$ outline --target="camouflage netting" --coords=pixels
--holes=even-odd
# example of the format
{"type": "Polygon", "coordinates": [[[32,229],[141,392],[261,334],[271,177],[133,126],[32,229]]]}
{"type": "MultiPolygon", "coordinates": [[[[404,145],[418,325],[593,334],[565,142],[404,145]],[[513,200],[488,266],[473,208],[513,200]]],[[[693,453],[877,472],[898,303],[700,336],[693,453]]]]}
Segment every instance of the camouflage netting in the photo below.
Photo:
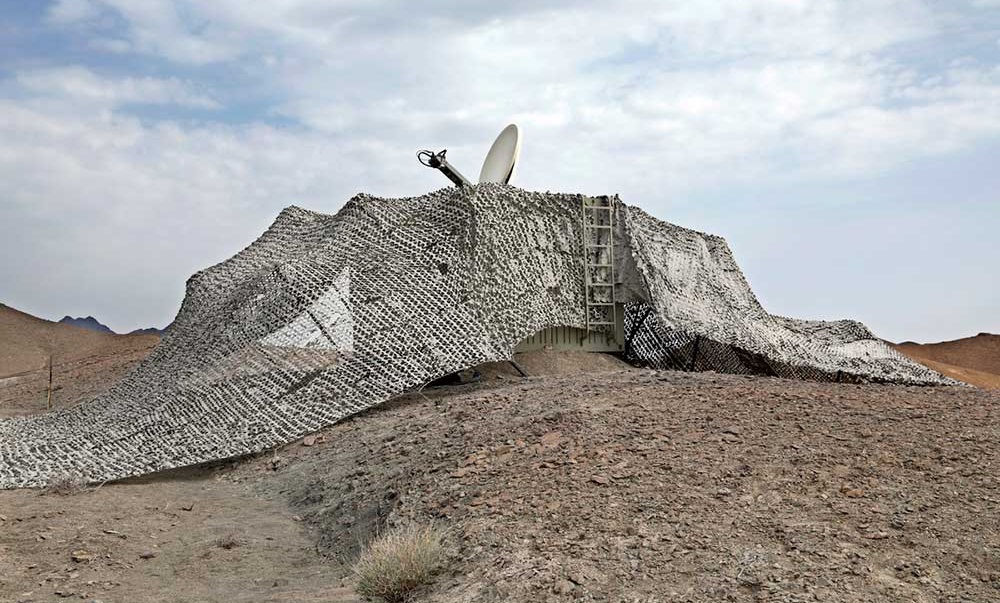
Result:
{"type": "MultiPolygon", "coordinates": [[[[284,210],[265,234],[231,259],[194,275],[174,325],[154,352],[134,371],[98,398],[56,412],[0,422],[0,488],[39,486],[63,477],[103,481],[260,451],[287,442],[440,377],[483,362],[509,359],[520,340],[550,326],[585,327],[582,196],[529,192],[503,185],[486,184],[471,188],[449,188],[411,199],[383,199],[360,194],[333,217],[293,207],[284,210]]],[[[651,367],[764,374],[813,379],[942,384],[951,382],[891,350],[859,323],[799,321],[768,315],[755,299],[723,239],[664,223],[614,199],[618,299],[625,302],[626,358],[651,367]]]]}

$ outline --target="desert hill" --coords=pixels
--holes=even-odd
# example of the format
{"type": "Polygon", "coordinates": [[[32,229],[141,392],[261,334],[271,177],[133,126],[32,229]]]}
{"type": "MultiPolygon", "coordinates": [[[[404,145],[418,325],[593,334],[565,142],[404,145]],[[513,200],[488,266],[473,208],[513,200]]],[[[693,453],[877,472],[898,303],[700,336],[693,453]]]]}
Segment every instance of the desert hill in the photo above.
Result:
{"type": "MultiPolygon", "coordinates": [[[[1000,589],[996,519],[1000,465],[994,432],[1000,413],[1000,392],[948,387],[861,386],[703,373],[653,372],[610,364],[581,373],[522,378],[502,364],[483,368],[483,383],[423,390],[375,408],[296,442],[260,455],[108,484],[64,496],[21,490],[0,492],[7,529],[0,532],[0,590],[38,601],[65,597],[146,603],[183,600],[360,602],[349,566],[369,538],[396,525],[435,523],[449,533],[450,558],[431,585],[416,592],[412,602],[517,601],[687,601],[693,603],[728,601],[993,601],[1000,589]]],[[[541,355],[521,361],[528,371],[562,371],[594,359],[541,355]]]]}
{"type": "Polygon", "coordinates": [[[166,327],[161,329],[153,327],[143,328],[133,330],[128,333],[130,335],[155,335],[161,337],[169,329],[169,325],[166,327]]]}
{"type": "Polygon", "coordinates": [[[100,322],[92,316],[82,317],[71,317],[67,315],[58,322],[61,324],[66,324],[104,333],[114,333],[109,327],[100,322]]]}
{"type": "MultiPolygon", "coordinates": [[[[833,384],[745,376],[636,370],[606,355],[536,352],[517,358],[532,377],[522,378],[506,362],[480,366],[481,383],[414,392],[271,452],[86,488],[68,487],[69,497],[29,490],[0,491],[0,591],[27,601],[58,597],[149,602],[174,600],[359,602],[350,565],[372,536],[410,522],[439,525],[449,533],[450,558],[432,585],[416,593],[415,601],[749,601],[991,601],[1000,586],[996,518],[999,461],[994,432],[1000,412],[1000,393],[964,388],[833,384]]],[[[110,335],[46,321],[0,305],[0,417],[42,412],[48,353],[56,356],[57,405],[71,404],[103,389],[141,360],[158,340],[155,336],[110,335]]],[[[987,338],[970,345],[929,347],[936,352],[966,350],[969,356],[948,356],[953,361],[979,360],[987,338]]]]}
{"type": "Polygon", "coordinates": [[[1000,335],[981,333],[977,336],[931,344],[921,344],[913,342],[894,344],[895,349],[916,361],[921,363],[950,377],[984,388],[1000,389],[1000,335]]]}
{"type": "Polygon", "coordinates": [[[117,335],[45,320],[0,304],[0,417],[36,412],[45,408],[49,357],[53,359],[54,407],[70,404],[103,391],[149,353],[160,340],[156,335],[117,335]]]}

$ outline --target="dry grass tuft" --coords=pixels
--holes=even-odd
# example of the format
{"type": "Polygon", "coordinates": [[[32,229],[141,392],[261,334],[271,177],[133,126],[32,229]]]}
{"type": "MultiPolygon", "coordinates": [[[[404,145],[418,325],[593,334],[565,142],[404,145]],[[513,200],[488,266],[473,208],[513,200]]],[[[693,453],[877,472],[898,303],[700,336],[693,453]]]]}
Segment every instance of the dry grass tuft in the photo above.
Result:
{"type": "Polygon", "coordinates": [[[368,597],[380,597],[390,603],[403,602],[414,589],[430,582],[435,574],[444,564],[447,557],[445,543],[446,531],[434,525],[409,525],[382,534],[372,541],[356,563],[353,570],[358,579],[358,593],[368,597]]]}
{"type": "Polygon", "coordinates": [[[245,541],[240,536],[235,533],[229,533],[214,540],[211,544],[215,547],[229,550],[244,545],[245,541]]]}
{"type": "Polygon", "coordinates": [[[86,489],[86,482],[77,477],[69,476],[63,476],[50,481],[43,489],[41,495],[58,495],[67,496],[80,493],[86,489]]]}

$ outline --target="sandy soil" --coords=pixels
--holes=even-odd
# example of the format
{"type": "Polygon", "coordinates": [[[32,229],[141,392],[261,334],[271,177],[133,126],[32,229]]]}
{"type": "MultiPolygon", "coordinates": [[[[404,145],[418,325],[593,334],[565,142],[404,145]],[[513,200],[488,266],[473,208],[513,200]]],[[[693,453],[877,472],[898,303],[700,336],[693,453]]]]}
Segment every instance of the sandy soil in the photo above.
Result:
{"type": "Polygon", "coordinates": [[[97,600],[107,602],[169,601],[174,602],[230,601],[355,601],[357,597],[328,578],[327,564],[316,553],[314,541],[285,505],[258,497],[245,486],[219,476],[218,469],[198,468],[138,479],[66,495],[28,491],[0,493],[0,594],[0,601],[97,600]]]}
{"type": "Polygon", "coordinates": [[[905,352],[913,359],[945,375],[968,384],[985,389],[1000,389],[1000,374],[996,374],[970,369],[965,367],[952,365],[926,358],[922,358],[917,354],[912,354],[905,352]]]}
{"type": "Polygon", "coordinates": [[[895,349],[915,360],[946,375],[976,386],[991,389],[1000,389],[1000,335],[995,335],[983,333],[975,337],[931,344],[920,344],[912,342],[906,342],[894,345],[895,349]]]}
{"type": "Polygon", "coordinates": [[[127,481],[68,496],[25,491],[0,491],[0,601],[100,600],[105,601],[353,601],[349,565],[365,540],[388,524],[435,521],[451,529],[454,556],[446,571],[416,601],[1000,601],[1000,393],[973,389],[821,384],[761,378],[632,370],[522,379],[499,364],[482,384],[424,390],[327,429],[315,436],[257,457],[127,481]]]}

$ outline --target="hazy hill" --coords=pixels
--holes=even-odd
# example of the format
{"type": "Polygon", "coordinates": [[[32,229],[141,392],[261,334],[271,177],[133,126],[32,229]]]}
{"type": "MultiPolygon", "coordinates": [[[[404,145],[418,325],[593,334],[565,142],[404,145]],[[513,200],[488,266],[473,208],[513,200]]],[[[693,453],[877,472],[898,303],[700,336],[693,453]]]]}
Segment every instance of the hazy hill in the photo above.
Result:
{"type": "Polygon", "coordinates": [[[919,344],[912,341],[893,345],[897,350],[911,358],[949,376],[980,387],[1000,388],[1000,335],[981,333],[977,336],[930,344],[919,344]]]}
{"type": "Polygon", "coordinates": [[[0,304],[0,416],[8,416],[25,412],[45,403],[48,381],[47,367],[51,355],[55,386],[59,388],[55,400],[57,405],[68,404],[104,390],[144,357],[160,341],[156,335],[121,335],[89,329],[62,322],[48,321],[0,304]]]}
{"type": "Polygon", "coordinates": [[[47,364],[49,355],[57,357],[59,361],[80,358],[107,344],[110,335],[89,329],[78,327],[61,321],[57,323],[39,318],[4,305],[0,304],[0,377],[40,369],[47,364]]]}
{"type": "Polygon", "coordinates": [[[131,335],[152,335],[161,336],[166,333],[170,326],[169,324],[167,327],[160,329],[153,327],[132,330],[127,334],[131,335]]]}
{"type": "Polygon", "coordinates": [[[61,324],[65,324],[104,333],[114,333],[110,328],[100,322],[92,316],[88,316],[85,318],[80,317],[74,318],[67,315],[58,322],[61,324]]]}

